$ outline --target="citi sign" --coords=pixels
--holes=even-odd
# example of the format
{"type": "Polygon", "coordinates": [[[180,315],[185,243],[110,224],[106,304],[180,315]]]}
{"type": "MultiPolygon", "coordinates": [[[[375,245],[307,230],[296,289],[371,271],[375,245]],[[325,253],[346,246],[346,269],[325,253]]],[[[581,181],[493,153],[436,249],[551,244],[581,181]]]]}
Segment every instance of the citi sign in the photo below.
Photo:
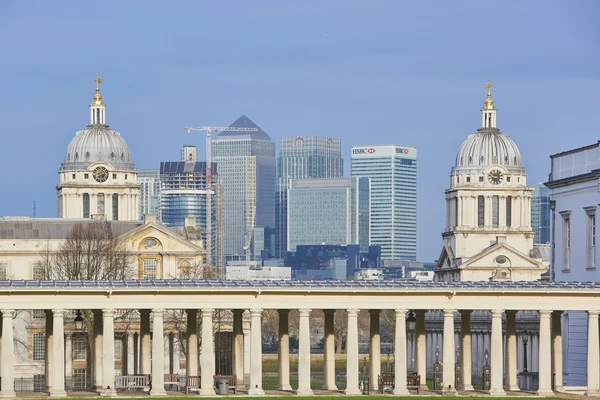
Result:
{"type": "Polygon", "coordinates": [[[375,153],[376,150],[373,148],[361,148],[359,149],[352,149],[352,154],[371,154],[375,153]]]}

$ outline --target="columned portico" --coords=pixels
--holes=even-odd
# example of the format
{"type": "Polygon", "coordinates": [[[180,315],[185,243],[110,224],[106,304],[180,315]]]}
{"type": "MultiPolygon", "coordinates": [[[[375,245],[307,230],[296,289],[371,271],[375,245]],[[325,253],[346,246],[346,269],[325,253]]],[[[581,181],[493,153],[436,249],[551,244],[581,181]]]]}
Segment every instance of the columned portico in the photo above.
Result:
{"type": "Polygon", "coordinates": [[[324,384],[322,389],[327,390],[338,390],[335,380],[335,346],[334,323],[334,318],[335,310],[323,310],[324,314],[324,384]]]}
{"type": "Polygon", "coordinates": [[[442,392],[447,395],[452,395],[456,394],[455,383],[455,357],[454,350],[455,352],[454,339],[454,314],[455,310],[447,309],[443,311],[444,316],[443,347],[443,387],[442,392]]]}
{"type": "Polygon", "coordinates": [[[492,310],[492,326],[491,349],[491,382],[489,394],[495,396],[505,395],[506,394],[503,388],[503,348],[502,325],[502,318],[503,310],[492,310]]]}
{"type": "Polygon", "coordinates": [[[279,329],[278,366],[278,384],[277,388],[280,390],[292,390],[290,383],[289,347],[289,314],[290,310],[278,310],[279,322],[279,329]]]}
{"type": "Polygon", "coordinates": [[[64,309],[52,309],[53,319],[53,334],[52,349],[53,355],[52,360],[53,364],[52,369],[52,387],[50,391],[50,397],[66,397],[64,373],[65,364],[64,353],[64,309]]]}
{"type": "Polygon", "coordinates": [[[299,309],[299,340],[298,363],[298,388],[295,394],[307,396],[306,395],[313,395],[310,384],[311,379],[310,338],[310,324],[309,320],[310,316],[310,309],[299,309]]]}
{"type": "Polygon", "coordinates": [[[164,344],[163,309],[157,309],[152,309],[153,325],[152,356],[152,388],[150,391],[150,395],[155,396],[166,396],[166,391],[164,388],[164,344]]]}
{"type": "Polygon", "coordinates": [[[380,348],[380,316],[381,310],[376,309],[374,310],[369,310],[370,316],[370,332],[369,355],[369,366],[370,372],[369,380],[372,390],[378,390],[378,378],[381,371],[380,348]]]}
{"type": "Polygon", "coordinates": [[[474,390],[472,383],[472,357],[471,328],[471,310],[461,310],[461,343],[460,347],[461,355],[460,359],[461,361],[461,366],[460,373],[461,371],[460,381],[461,385],[460,389],[470,391],[474,390]]]}
{"type": "Polygon", "coordinates": [[[347,386],[344,394],[353,395],[361,394],[359,387],[359,366],[358,343],[358,325],[357,323],[358,309],[348,309],[347,312],[348,323],[347,328],[347,340],[346,344],[347,356],[347,372],[346,374],[347,386]]]}
{"type": "Polygon", "coordinates": [[[10,309],[1,309],[2,321],[1,334],[2,348],[0,368],[1,384],[0,397],[5,398],[10,398],[16,396],[14,389],[14,373],[13,324],[14,310],[10,309]]]}
{"type": "Polygon", "coordinates": [[[257,395],[259,396],[264,395],[264,391],[262,387],[262,330],[261,324],[262,314],[262,309],[255,308],[251,310],[251,314],[250,353],[250,387],[248,391],[248,395],[257,395]]]}

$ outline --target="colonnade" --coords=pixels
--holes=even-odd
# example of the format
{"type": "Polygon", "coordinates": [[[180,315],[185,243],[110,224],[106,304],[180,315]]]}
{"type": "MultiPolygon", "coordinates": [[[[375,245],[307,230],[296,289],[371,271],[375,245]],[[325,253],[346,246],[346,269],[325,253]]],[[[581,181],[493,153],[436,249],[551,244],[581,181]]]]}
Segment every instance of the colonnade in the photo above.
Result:
{"type": "MultiPolygon", "coordinates": [[[[455,394],[457,389],[474,390],[471,381],[471,310],[443,309],[443,347],[442,352],[443,372],[443,394],[455,394]],[[458,344],[461,354],[460,387],[455,389],[455,350],[458,344]],[[459,343],[455,343],[455,316],[458,311],[462,317],[459,343]]],[[[490,394],[499,395],[518,390],[516,311],[512,310],[492,309],[490,365],[491,369],[490,394]],[[506,319],[506,346],[503,346],[502,316],[506,319]]],[[[200,395],[207,396],[214,395],[215,359],[213,329],[213,308],[187,309],[187,376],[200,376],[200,395]],[[197,318],[201,318],[201,330],[200,365],[198,365],[198,345],[197,318]]],[[[166,395],[164,384],[164,312],[164,308],[140,309],[140,373],[152,375],[151,396],[166,395]],[[152,331],[152,353],[150,353],[150,335],[152,331]]],[[[557,376],[556,389],[561,388],[562,366],[561,311],[539,310],[539,387],[537,395],[553,396],[552,376],[557,376]]],[[[114,327],[115,309],[94,310],[93,347],[96,355],[93,382],[94,387],[106,396],[115,395],[114,378],[114,327]]],[[[46,376],[50,397],[65,397],[65,359],[61,356],[65,353],[64,340],[56,340],[64,337],[65,309],[46,310],[47,369],[46,376]]],[[[15,395],[14,388],[13,318],[16,310],[2,309],[1,343],[2,349],[0,368],[1,383],[0,397],[11,397],[15,395]]],[[[248,393],[252,395],[264,394],[262,383],[262,308],[250,308],[250,368],[248,393]]],[[[346,354],[347,358],[345,395],[359,395],[358,308],[348,308],[347,316],[346,354]]],[[[299,308],[298,386],[296,393],[300,395],[311,395],[310,328],[310,308],[299,308]]],[[[408,395],[407,382],[406,308],[394,309],[395,319],[394,349],[395,365],[395,395],[408,395]]],[[[587,395],[600,396],[600,356],[599,311],[588,311],[588,380],[587,395]]],[[[324,314],[324,390],[337,390],[335,379],[334,309],[325,309],[324,314]]],[[[289,309],[283,309],[279,312],[279,366],[278,389],[290,390],[289,349],[289,309]]],[[[381,309],[370,309],[370,351],[369,375],[372,388],[376,391],[381,361],[379,323],[381,309]]],[[[415,368],[420,377],[420,386],[426,389],[426,353],[425,310],[413,310],[415,314],[415,368]]],[[[243,358],[244,336],[242,329],[242,309],[233,309],[233,373],[237,375],[239,384],[243,383],[243,358]]]]}

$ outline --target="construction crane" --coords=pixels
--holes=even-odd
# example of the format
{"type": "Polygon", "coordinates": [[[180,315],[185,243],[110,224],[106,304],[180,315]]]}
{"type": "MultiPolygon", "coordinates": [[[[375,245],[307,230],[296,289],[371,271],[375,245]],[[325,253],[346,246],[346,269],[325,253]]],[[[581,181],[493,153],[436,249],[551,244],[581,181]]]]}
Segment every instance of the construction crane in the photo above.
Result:
{"type": "MultiPolygon", "coordinates": [[[[207,260],[212,263],[212,234],[212,193],[214,193],[212,186],[212,140],[211,136],[213,131],[220,132],[226,131],[235,132],[257,132],[259,128],[229,127],[206,126],[196,127],[187,127],[183,127],[189,134],[193,131],[206,131],[206,240],[207,260]]],[[[217,272],[220,279],[223,278],[221,269],[222,265],[217,265],[217,272]]]]}

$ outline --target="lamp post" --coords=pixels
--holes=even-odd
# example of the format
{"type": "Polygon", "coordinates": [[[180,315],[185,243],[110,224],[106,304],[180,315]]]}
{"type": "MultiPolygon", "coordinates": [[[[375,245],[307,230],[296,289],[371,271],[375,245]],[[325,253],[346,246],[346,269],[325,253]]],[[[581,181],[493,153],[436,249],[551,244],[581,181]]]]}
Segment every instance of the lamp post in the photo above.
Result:
{"type": "Polygon", "coordinates": [[[74,320],[75,324],[75,328],[78,330],[82,329],[83,325],[84,319],[81,313],[81,310],[77,310],[75,319],[74,320]]]}
{"type": "Polygon", "coordinates": [[[411,361],[410,370],[415,370],[414,362],[415,342],[416,320],[415,313],[411,310],[408,314],[406,321],[406,325],[408,333],[409,341],[411,348],[411,354],[410,359],[411,361]]]}
{"type": "Polygon", "coordinates": [[[528,372],[527,367],[527,352],[528,336],[528,332],[525,330],[522,335],[522,339],[524,351],[523,364],[523,372],[528,372]]]}

